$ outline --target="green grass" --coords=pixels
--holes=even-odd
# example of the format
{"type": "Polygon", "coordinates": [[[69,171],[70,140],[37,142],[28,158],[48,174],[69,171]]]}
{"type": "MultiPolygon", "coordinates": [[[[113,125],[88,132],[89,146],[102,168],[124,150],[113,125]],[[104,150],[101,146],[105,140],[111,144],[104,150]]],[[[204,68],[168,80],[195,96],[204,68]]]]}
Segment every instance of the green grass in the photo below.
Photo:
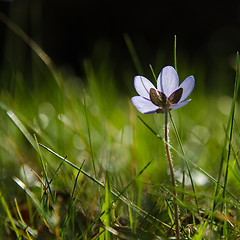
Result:
{"type": "MultiPolygon", "coordinates": [[[[93,59],[84,61],[82,65],[85,71],[84,81],[76,78],[55,68],[51,61],[36,61],[34,66],[36,70],[33,74],[33,85],[29,87],[21,73],[12,73],[10,88],[5,86],[0,91],[0,233],[0,239],[145,239],[164,239],[175,236],[174,227],[173,201],[177,201],[180,208],[181,232],[185,239],[238,239],[240,235],[239,217],[240,203],[240,165],[239,161],[240,133],[238,103],[239,72],[237,67],[235,84],[232,88],[232,97],[222,93],[206,94],[199,65],[181,65],[181,54],[178,60],[178,70],[181,82],[189,74],[195,74],[196,85],[191,97],[192,101],[184,108],[171,112],[170,125],[170,144],[177,180],[178,199],[173,199],[164,145],[164,117],[160,115],[141,115],[131,104],[130,99],[135,93],[133,85],[134,69],[126,81],[131,88],[126,93],[118,89],[118,76],[112,66],[115,59],[99,62],[97,67],[93,59]]],[[[151,73],[158,74],[152,66],[145,68],[141,65],[129,36],[125,35],[126,44],[138,69],[149,73],[153,82],[155,77],[151,73]]],[[[31,48],[38,54],[34,57],[42,56],[42,50],[30,42],[31,48]]],[[[6,75],[1,74],[2,81],[7,81],[6,75]]],[[[15,32],[20,31],[10,24],[15,32]]],[[[2,72],[8,72],[6,66],[2,72]]],[[[167,64],[162,62],[160,68],[167,64]]],[[[236,66],[240,65],[237,59],[236,66]]],[[[173,63],[177,62],[175,56],[173,63]]]]}

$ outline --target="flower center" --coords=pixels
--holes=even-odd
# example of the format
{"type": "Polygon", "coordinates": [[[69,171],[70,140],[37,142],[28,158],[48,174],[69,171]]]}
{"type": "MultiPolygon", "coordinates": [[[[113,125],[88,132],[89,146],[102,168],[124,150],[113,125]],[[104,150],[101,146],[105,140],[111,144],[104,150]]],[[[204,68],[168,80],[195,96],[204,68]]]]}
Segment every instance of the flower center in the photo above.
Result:
{"type": "Polygon", "coordinates": [[[153,88],[151,88],[150,91],[150,99],[154,105],[158,106],[164,110],[168,110],[171,106],[177,104],[180,100],[183,92],[183,88],[180,88],[175,91],[167,98],[167,96],[163,93],[153,88]]]}

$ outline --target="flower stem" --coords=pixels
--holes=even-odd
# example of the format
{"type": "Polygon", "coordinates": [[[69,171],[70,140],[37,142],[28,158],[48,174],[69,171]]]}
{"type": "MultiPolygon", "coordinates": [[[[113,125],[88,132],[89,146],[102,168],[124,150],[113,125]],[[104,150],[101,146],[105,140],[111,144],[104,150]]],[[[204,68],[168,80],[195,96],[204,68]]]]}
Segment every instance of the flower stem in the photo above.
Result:
{"type": "MultiPolygon", "coordinates": [[[[168,111],[165,111],[165,145],[168,162],[170,170],[172,183],[173,189],[173,194],[175,199],[177,199],[177,197],[176,186],[174,173],[172,161],[168,144],[169,143],[168,134],[168,111]]],[[[174,206],[175,216],[176,237],[176,239],[179,240],[180,238],[180,234],[179,219],[178,210],[178,206],[175,202],[174,206]]]]}

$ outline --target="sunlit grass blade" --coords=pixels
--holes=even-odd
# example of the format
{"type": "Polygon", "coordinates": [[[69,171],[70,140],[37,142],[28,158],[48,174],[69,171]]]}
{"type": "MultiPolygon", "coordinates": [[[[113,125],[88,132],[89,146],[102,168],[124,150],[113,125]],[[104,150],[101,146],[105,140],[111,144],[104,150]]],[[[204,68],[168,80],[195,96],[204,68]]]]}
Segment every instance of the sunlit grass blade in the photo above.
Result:
{"type": "Polygon", "coordinates": [[[79,170],[87,177],[102,187],[105,187],[103,183],[99,181],[95,178],[93,177],[89,174],[83,170],[78,167],[74,164],[65,158],[61,156],[49,148],[40,143],[39,144],[42,148],[43,146],[43,148],[51,153],[65,162],[75,169],[77,169],[79,172],[79,170]]]}
{"type": "Polygon", "coordinates": [[[9,110],[8,109],[7,114],[9,117],[22,133],[33,147],[36,151],[37,149],[34,138],[32,136],[29,132],[25,127],[23,124],[15,114],[13,111],[9,110]]]}
{"type": "Polygon", "coordinates": [[[200,240],[204,239],[203,236],[207,227],[208,223],[207,219],[206,221],[202,221],[202,222],[199,227],[198,226],[197,232],[192,239],[193,240],[200,240]]]}
{"type": "Polygon", "coordinates": [[[6,214],[11,224],[12,228],[16,235],[17,239],[21,239],[20,240],[22,239],[20,235],[19,231],[14,222],[14,220],[11,213],[7,203],[1,191],[0,192],[0,198],[2,207],[6,214]]]}
{"type": "Polygon", "coordinates": [[[177,73],[177,38],[175,34],[174,36],[174,67],[177,73]]]}
{"type": "Polygon", "coordinates": [[[128,34],[124,34],[124,38],[129,51],[135,66],[138,72],[138,74],[143,74],[143,69],[140,62],[138,57],[134,46],[131,39],[128,34]]]}
{"type": "Polygon", "coordinates": [[[150,68],[154,78],[157,83],[157,81],[156,75],[153,68],[151,64],[149,66],[150,68]]]}
{"type": "Polygon", "coordinates": [[[135,230],[136,224],[134,227],[134,223],[132,211],[130,207],[128,206],[129,221],[130,227],[135,234],[135,230]]]}
{"type": "Polygon", "coordinates": [[[19,178],[15,177],[13,179],[18,185],[18,186],[22,188],[30,198],[34,204],[36,208],[40,214],[42,216],[45,223],[48,227],[52,227],[52,223],[51,223],[49,215],[45,212],[43,208],[42,208],[40,203],[36,197],[31,191],[19,178]]]}
{"type": "MultiPolygon", "coordinates": [[[[29,228],[23,219],[22,215],[19,208],[18,203],[16,198],[14,198],[15,205],[17,212],[17,213],[22,224],[25,232],[26,232],[27,236],[28,239],[30,240],[32,239],[29,234],[29,230],[30,232],[29,228]]],[[[33,231],[31,231],[32,235],[34,235],[36,238],[36,234],[33,233],[33,231]]]]}
{"type": "Polygon", "coordinates": [[[53,203],[54,201],[54,199],[50,184],[50,182],[48,178],[48,176],[45,165],[42,155],[40,150],[38,141],[36,135],[34,135],[37,147],[37,149],[41,163],[44,174],[45,179],[47,184],[47,188],[46,191],[48,188],[52,201],[53,203]]]}
{"type": "Polygon", "coordinates": [[[143,124],[157,137],[161,140],[164,141],[163,137],[161,136],[152,128],[139,116],[138,117],[143,124]]]}
{"type": "MultiPolygon", "coordinates": [[[[105,227],[105,232],[99,238],[99,240],[109,240],[111,239],[109,231],[107,230],[106,229],[111,226],[111,210],[112,206],[111,199],[110,180],[109,179],[108,172],[106,172],[105,183],[105,199],[103,204],[102,205],[102,212],[104,212],[104,213],[101,217],[101,221],[105,227]]],[[[101,231],[101,227],[100,230],[98,231],[101,231]]]]}
{"type": "Polygon", "coordinates": [[[91,156],[94,173],[96,179],[97,175],[96,177],[96,171],[95,160],[93,148],[91,135],[90,130],[90,126],[88,116],[87,108],[86,104],[85,93],[83,93],[84,106],[85,110],[85,115],[87,124],[88,138],[91,152],[91,156]]]}
{"type": "Polygon", "coordinates": [[[106,230],[117,237],[117,238],[129,240],[129,236],[124,235],[126,234],[121,233],[115,229],[109,226],[110,227],[106,227],[106,230]]]}

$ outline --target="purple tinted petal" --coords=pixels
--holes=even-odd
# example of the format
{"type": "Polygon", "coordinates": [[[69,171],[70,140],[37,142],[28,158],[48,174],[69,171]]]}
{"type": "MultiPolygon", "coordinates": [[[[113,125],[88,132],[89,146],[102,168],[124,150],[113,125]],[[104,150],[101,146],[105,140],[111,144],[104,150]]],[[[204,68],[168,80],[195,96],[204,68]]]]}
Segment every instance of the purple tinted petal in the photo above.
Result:
{"type": "Polygon", "coordinates": [[[159,107],[153,104],[151,101],[144,98],[140,96],[136,96],[131,98],[132,102],[136,108],[137,108],[139,112],[144,113],[142,114],[152,113],[156,112],[156,111],[159,107]]]}
{"type": "Polygon", "coordinates": [[[170,94],[178,88],[179,80],[178,74],[172,66],[167,66],[163,68],[158,77],[157,82],[157,87],[159,91],[164,93],[168,98],[170,94]]]}
{"type": "Polygon", "coordinates": [[[183,92],[182,96],[180,100],[180,102],[184,100],[189,96],[193,89],[195,85],[195,80],[193,76],[190,76],[188,77],[181,83],[180,88],[183,88],[183,92]]]}
{"type": "Polygon", "coordinates": [[[134,79],[134,85],[136,90],[139,95],[143,97],[148,99],[150,98],[149,94],[150,88],[154,88],[155,90],[155,86],[146,78],[142,76],[136,76],[134,79]]]}
{"type": "Polygon", "coordinates": [[[171,106],[170,109],[173,109],[171,110],[176,109],[183,107],[184,106],[192,100],[190,99],[183,102],[180,102],[175,105],[171,106]]]}

